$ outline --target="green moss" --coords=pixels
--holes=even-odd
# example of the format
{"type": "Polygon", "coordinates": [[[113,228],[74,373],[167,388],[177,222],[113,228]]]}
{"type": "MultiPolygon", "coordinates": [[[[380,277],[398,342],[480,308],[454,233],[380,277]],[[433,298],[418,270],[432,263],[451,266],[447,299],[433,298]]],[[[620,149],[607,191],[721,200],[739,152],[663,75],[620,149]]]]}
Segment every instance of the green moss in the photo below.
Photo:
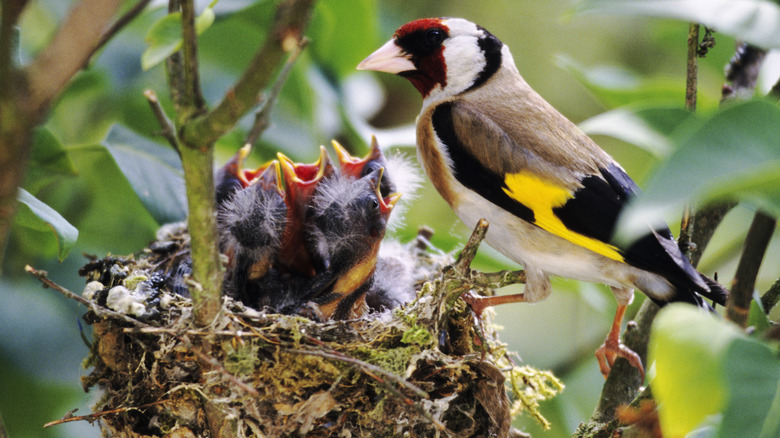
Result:
{"type": "Polygon", "coordinates": [[[261,360],[258,358],[259,346],[252,343],[240,342],[235,346],[230,342],[223,342],[222,345],[225,353],[224,366],[227,371],[237,376],[251,375],[261,360]]]}
{"type": "Polygon", "coordinates": [[[431,345],[434,341],[434,337],[429,330],[423,327],[417,326],[413,326],[402,335],[401,342],[405,344],[419,345],[419,346],[423,347],[431,345]]]}
{"type": "Polygon", "coordinates": [[[126,288],[132,291],[135,290],[139,283],[140,283],[149,279],[146,275],[139,274],[137,275],[133,275],[126,278],[123,283],[126,288]]]}

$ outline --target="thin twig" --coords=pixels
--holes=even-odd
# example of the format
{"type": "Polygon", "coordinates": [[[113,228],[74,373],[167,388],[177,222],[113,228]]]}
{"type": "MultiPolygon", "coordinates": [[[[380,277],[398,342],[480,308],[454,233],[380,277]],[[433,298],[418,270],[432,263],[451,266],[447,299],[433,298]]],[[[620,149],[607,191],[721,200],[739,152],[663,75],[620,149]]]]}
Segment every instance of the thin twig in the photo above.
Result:
{"type": "Polygon", "coordinates": [[[169,143],[180,156],[179,144],[176,136],[175,129],[172,123],[165,113],[161,105],[155,92],[151,89],[147,89],[143,93],[147,100],[157,120],[161,127],[161,131],[159,131],[159,135],[166,139],[169,143]]]}
{"type": "Polygon", "coordinates": [[[205,110],[205,101],[203,97],[200,84],[197,48],[197,33],[195,27],[195,19],[194,0],[184,0],[181,5],[182,15],[182,29],[183,45],[182,49],[183,59],[184,85],[183,107],[186,113],[185,117],[192,117],[198,115],[205,110]]]}
{"type": "Polygon", "coordinates": [[[15,63],[13,59],[15,54],[17,27],[18,20],[26,5],[28,0],[18,0],[14,1],[4,0],[2,3],[2,13],[0,15],[0,84],[6,90],[0,90],[0,93],[9,92],[11,73],[13,71],[15,63]]]}
{"type": "Polygon", "coordinates": [[[102,34],[100,39],[95,47],[87,58],[84,65],[85,67],[94,54],[98,51],[106,44],[120,31],[128,24],[136,18],[146,7],[152,0],[141,0],[118,19],[102,34]]]}
{"type": "Polygon", "coordinates": [[[478,222],[464,247],[453,266],[453,267],[461,276],[466,277],[470,271],[470,266],[476,254],[480,244],[484,239],[489,227],[489,223],[486,219],[482,218],[478,222]]]}
{"type": "Polygon", "coordinates": [[[166,403],[168,400],[159,400],[161,401],[152,402],[137,406],[113,409],[103,411],[80,416],[73,416],[73,410],[60,419],[44,424],[43,429],[65,423],[76,421],[85,421],[92,422],[103,416],[125,412],[132,410],[139,410],[150,407],[166,403]]]}
{"type": "Polygon", "coordinates": [[[193,120],[184,127],[183,135],[186,139],[196,139],[203,144],[211,144],[234,126],[238,119],[255,106],[260,92],[268,85],[285,54],[295,49],[302,37],[305,28],[308,23],[315,0],[285,0],[279,4],[273,26],[261,48],[257,51],[243,75],[225,95],[222,101],[208,114],[193,120]]]}
{"type": "MultiPolygon", "coordinates": [[[[699,39],[699,24],[691,22],[689,25],[689,30],[687,40],[687,56],[686,77],[685,100],[685,108],[694,113],[696,109],[699,39]]],[[[681,221],[680,234],[678,240],[678,245],[682,252],[690,259],[692,252],[691,242],[695,220],[695,211],[691,205],[685,205],[681,221]]]]}
{"type": "MultiPolygon", "coordinates": [[[[182,98],[184,94],[184,80],[182,60],[182,56],[181,51],[177,51],[167,58],[165,62],[166,71],[166,75],[171,96],[177,114],[181,112],[182,98]]],[[[181,8],[179,0],[169,0],[168,11],[169,14],[179,12],[181,8]]]]}
{"type": "Polygon", "coordinates": [[[343,354],[334,350],[329,351],[302,349],[291,349],[285,350],[292,353],[317,356],[348,363],[357,367],[367,375],[381,383],[395,396],[404,401],[404,403],[415,408],[440,430],[446,432],[446,426],[441,423],[437,420],[428,412],[408,398],[395,388],[387,384],[383,378],[390,380],[403,387],[410,390],[420,397],[428,399],[429,395],[416,386],[395,375],[379,367],[343,354]]]}
{"type": "Polygon", "coordinates": [[[136,326],[149,327],[148,325],[119,312],[106,308],[101,308],[95,303],[86,299],[49,279],[47,271],[37,270],[29,265],[25,265],[25,271],[37,278],[43,285],[52,289],[60,293],[66,297],[74,300],[89,308],[95,315],[102,318],[109,317],[123,320],[136,326]]]}
{"type": "Polygon", "coordinates": [[[739,262],[730,296],[727,302],[726,311],[727,318],[743,327],[746,327],[750,303],[752,299],[756,280],[759,269],[769,243],[776,227],[776,219],[758,210],[755,215],[747,234],[742,255],[739,262]]]}
{"type": "MultiPolygon", "coordinates": [[[[194,352],[198,357],[230,380],[232,384],[242,389],[250,395],[257,398],[259,395],[258,391],[254,388],[241,381],[223,367],[218,360],[204,353],[197,348],[190,348],[190,351],[194,352]]],[[[181,338],[177,337],[183,344],[192,346],[193,344],[185,337],[181,338]]]]}
{"type": "Polygon", "coordinates": [[[28,105],[34,112],[45,112],[49,104],[64,88],[70,80],[85,64],[93,53],[105,29],[109,27],[114,15],[124,1],[121,0],[82,0],[75,5],[49,44],[25,70],[29,84],[30,95],[28,105]]]}
{"type": "Polygon", "coordinates": [[[470,277],[472,282],[490,289],[496,289],[517,284],[524,284],[526,281],[526,276],[524,270],[518,270],[514,271],[506,270],[491,273],[487,273],[471,270],[470,277]]]}
{"type": "Polygon", "coordinates": [[[767,291],[766,293],[762,295],[761,299],[764,311],[768,314],[780,300],[780,279],[778,279],[767,291]]]}
{"type": "Polygon", "coordinates": [[[288,58],[278,75],[276,80],[264,101],[260,109],[256,112],[254,121],[244,143],[254,145],[269,125],[271,112],[280,93],[290,74],[295,63],[309,43],[308,39],[303,37],[299,42],[288,58]]]}

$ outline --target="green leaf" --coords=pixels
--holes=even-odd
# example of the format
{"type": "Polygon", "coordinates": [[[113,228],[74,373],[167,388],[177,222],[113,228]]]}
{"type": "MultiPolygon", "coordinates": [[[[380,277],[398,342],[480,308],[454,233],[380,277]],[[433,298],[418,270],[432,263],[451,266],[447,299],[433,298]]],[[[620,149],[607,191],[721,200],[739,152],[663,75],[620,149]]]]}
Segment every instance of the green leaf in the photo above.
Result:
{"type": "Polygon", "coordinates": [[[644,104],[651,102],[658,104],[679,104],[685,101],[684,87],[681,87],[678,80],[671,78],[640,79],[636,74],[615,66],[584,67],[568,56],[558,55],[556,59],[556,64],[570,73],[579,81],[607,108],[613,108],[640,102],[644,104]]]}
{"type": "Polygon", "coordinates": [[[669,136],[691,113],[679,107],[664,107],[644,108],[622,107],[598,115],[584,121],[579,125],[582,130],[591,135],[607,135],[635,145],[660,158],[668,156],[674,149],[669,136]]]}
{"type": "Polygon", "coordinates": [[[775,356],[769,346],[753,339],[739,337],[735,339],[729,346],[723,360],[723,368],[729,389],[729,394],[728,402],[724,411],[719,436],[723,438],[755,436],[759,437],[766,421],[770,421],[770,409],[777,394],[778,386],[780,382],[780,361],[775,356]]]}
{"type": "Polygon", "coordinates": [[[685,304],[670,304],[661,311],[652,325],[649,349],[649,360],[655,363],[655,376],[650,384],[658,406],[661,427],[664,437],[683,437],[702,423],[707,417],[719,413],[727,403],[728,389],[723,378],[723,362],[730,343],[740,334],[735,327],[725,324],[701,309],[685,304]]]}
{"type": "Polygon", "coordinates": [[[34,131],[33,145],[29,162],[25,178],[25,188],[32,193],[36,193],[42,188],[61,176],[73,176],[77,173],[73,163],[68,154],[58,139],[53,135],[51,131],[45,128],[39,128],[34,131]]]}
{"type": "Polygon", "coordinates": [[[101,144],[108,150],[127,179],[143,204],[159,224],[167,223],[185,219],[187,210],[183,174],[178,156],[173,150],[153,142],[119,125],[114,125],[109,132],[105,140],[101,144]]]}
{"type": "Polygon", "coordinates": [[[650,383],[659,408],[659,417],[663,435],[670,437],[683,437],[712,415],[721,415],[717,436],[723,438],[751,436],[760,437],[775,437],[780,426],[777,420],[780,409],[778,398],[778,385],[780,381],[780,362],[769,345],[747,337],[734,325],[707,312],[685,304],[672,304],[660,312],[652,326],[649,350],[650,360],[655,362],[656,377],[650,383]]]}
{"type": "Polygon", "coordinates": [[[340,78],[355,72],[356,65],[378,47],[377,34],[378,27],[376,5],[375,0],[354,0],[350,1],[336,0],[323,0],[318,2],[315,8],[308,34],[311,38],[311,50],[316,61],[320,65],[330,73],[340,78]]]}
{"type": "Polygon", "coordinates": [[[640,230],[646,230],[646,223],[661,224],[665,216],[680,209],[686,203],[724,199],[739,199],[775,215],[780,215],[780,107],[764,101],[754,100],[725,107],[702,119],[689,118],[677,129],[671,138],[677,149],[655,169],[642,196],[632,201],[623,213],[618,228],[618,239],[632,238],[640,230]]]}
{"type": "MultiPolygon", "coordinates": [[[[164,16],[152,25],[145,37],[148,46],[142,55],[141,62],[143,70],[148,70],[163,61],[182,47],[182,16],[180,12],[175,12],[164,16]]],[[[215,13],[211,7],[205,9],[200,15],[195,18],[195,27],[197,35],[201,34],[212,25],[215,19],[215,13]]]]}
{"type": "Polygon", "coordinates": [[[699,23],[715,29],[720,32],[763,48],[780,48],[780,7],[777,3],[767,0],[585,0],[578,3],[572,11],[576,14],[598,14],[644,16],[676,19],[699,23]]]}
{"type": "Polygon", "coordinates": [[[26,228],[30,230],[41,232],[52,233],[58,249],[57,253],[60,261],[65,259],[73,247],[78,237],[78,230],[74,227],[57,212],[47,205],[36,198],[24,189],[20,188],[17,198],[19,202],[19,208],[14,219],[15,225],[26,228]]]}

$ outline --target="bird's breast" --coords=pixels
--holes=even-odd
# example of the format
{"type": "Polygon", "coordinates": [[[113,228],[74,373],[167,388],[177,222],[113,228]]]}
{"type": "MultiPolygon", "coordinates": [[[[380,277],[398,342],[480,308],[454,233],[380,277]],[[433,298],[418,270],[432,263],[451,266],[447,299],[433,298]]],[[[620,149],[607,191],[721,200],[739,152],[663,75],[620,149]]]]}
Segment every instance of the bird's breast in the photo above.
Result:
{"type": "Polygon", "coordinates": [[[426,174],[433,185],[449,205],[455,210],[459,202],[458,197],[453,185],[454,177],[450,163],[450,159],[434,131],[432,121],[432,115],[435,107],[431,107],[426,110],[418,117],[417,130],[417,150],[419,160],[426,174]]]}

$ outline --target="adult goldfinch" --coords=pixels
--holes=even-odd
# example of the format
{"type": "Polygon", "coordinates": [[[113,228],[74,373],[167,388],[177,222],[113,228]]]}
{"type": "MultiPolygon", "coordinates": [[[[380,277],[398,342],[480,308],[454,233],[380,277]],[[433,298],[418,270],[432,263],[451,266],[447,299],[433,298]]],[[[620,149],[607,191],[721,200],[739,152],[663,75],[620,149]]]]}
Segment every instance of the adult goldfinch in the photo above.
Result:
{"type": "Polygon", "coordinates": [[[658,303],[684,301],[706,307],[700,294],[723,305],[728,291],[696,271],[678,249],[668,228],[647,228],[647,234],[629,245],[620,245],[613,241],[616,222],[623,205],[639,190],[622,168],[601,148],[532,89],[519,74],[508,47],[487,30],[461,18],[432,18],[413,21],[399,28],[392,39],[360,63],[357,68],[397,74],[408,79],[423,96],[422,109],[417,119],[417,142],[419,159],[434,186],[468,227],[484,217],[491,223],[485,242],[524,267],[527,280],[523,294],[468,300],[477,314],[486,306],[509,302],[535,302],[545,299],[551,292],[549,274],[610,285],[619,306],[605,343],[596,351],[602,373],[606,376],[617,357],[623,357],[643,372],[640,358],[619,341],[620,327],[626,307],[632,300],[635,287],[658,303]]]}

